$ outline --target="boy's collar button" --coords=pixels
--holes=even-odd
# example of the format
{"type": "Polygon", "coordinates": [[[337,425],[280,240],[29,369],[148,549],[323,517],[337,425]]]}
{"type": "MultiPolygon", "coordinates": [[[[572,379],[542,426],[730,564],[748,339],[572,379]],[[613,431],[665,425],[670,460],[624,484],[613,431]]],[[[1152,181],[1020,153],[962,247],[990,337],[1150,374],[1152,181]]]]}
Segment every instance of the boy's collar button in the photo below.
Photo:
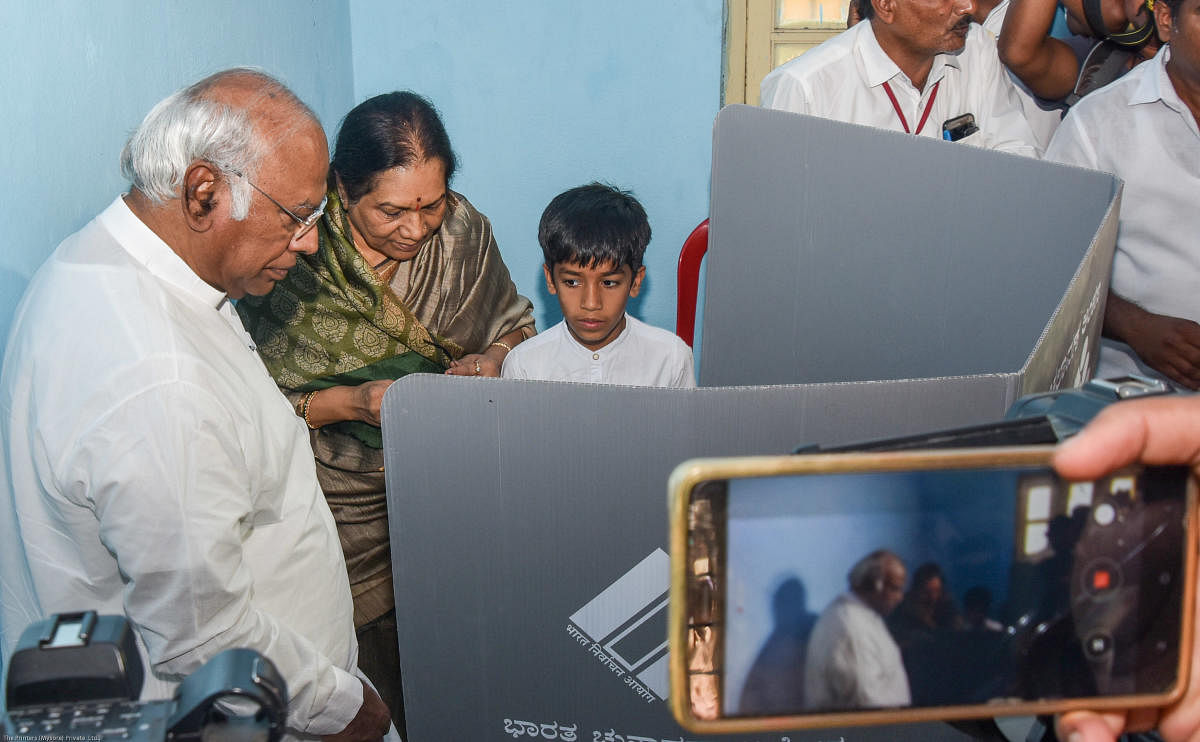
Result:
{"type": "Polygon", "coordinates": [[[600,354],[598,353],[593,353],[593,357],[592,355],[593,360],[600,360],[600,354]]]}

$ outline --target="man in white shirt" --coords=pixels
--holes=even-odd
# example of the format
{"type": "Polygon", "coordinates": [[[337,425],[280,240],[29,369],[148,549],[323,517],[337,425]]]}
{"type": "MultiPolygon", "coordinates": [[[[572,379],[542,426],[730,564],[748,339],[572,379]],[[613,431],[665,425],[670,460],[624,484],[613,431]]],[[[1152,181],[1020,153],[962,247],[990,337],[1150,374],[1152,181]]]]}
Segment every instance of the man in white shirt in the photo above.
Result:
{"type": "Polygon", "coordinates": [[[1040,153],[1015,91],[999,61],[994,40],[970,22],[973,0],[873,0],[868,19],[772,71],[761,83],[762,106],[935,138],[948,138],[987,148],[1035,157],[1040,153]],[[956,125],[968,114],[973,118],[974,128],[956,125]]]}
{"type": "Polygon", "coordinates": [[[297,253],[317,250],[315,224],[323,210],[328,158],[325,136],[313,113],[277,80],[251,70],[229,70],[174,94],[154,107],[126,145],[121,164],[133,187],[79,232],[65,239],[38,272],[15,315],[0,382],[0,636],[7,657],[25,625],[50,613],[87,610],[128,616],[148,667],[143,699],[169,697],[176,683],[223,649],[248,646],[274,661],[288,685],[290,734],[344,741],[378,739],[390,729],[387,708],[356,672],[357,650],[348,580],[333,520],[317,482],[304,424],[274,386],[229,300],[267,292],[294,265],[297,253]]]}
{"type": "Polygon", "coordinates": [[[883,621],[902,600],[906,576],[905,566],[898,556],[886,550],[877,550],[855,563],[848,576],[850,589],[835,599],[822,613],[809,637],[804,678],[805,708],[824,711],[898,707],[911,704],[911,694],[900,650],[883,621]]]}
{"type": "Polygon", "coordinates": [[[1200,210],[1196,206],[1196,194],[1200,192],[1200,30],[1200,0],[1169,0],[1154,3],[1156,26],[1164,44],[1157,55],[1108,86],[1085,96],[1069,113],[1051,143],[1046,158],[1115,174],[1125,182],[1112,275],[1103,326],[1104,338],[1096,374],[1100,379],[1135,373],[1161,378],[1188,389],[1200,389],[1200,250],[1195,239],[1200,232],[1200,210]]]}

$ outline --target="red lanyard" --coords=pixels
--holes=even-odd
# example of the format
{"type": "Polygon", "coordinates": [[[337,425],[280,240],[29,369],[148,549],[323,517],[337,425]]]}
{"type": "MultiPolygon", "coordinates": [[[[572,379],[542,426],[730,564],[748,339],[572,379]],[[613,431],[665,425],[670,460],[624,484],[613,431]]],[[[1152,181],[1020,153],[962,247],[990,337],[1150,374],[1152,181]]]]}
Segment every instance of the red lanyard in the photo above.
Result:
{"type": "MultiPolygon", "coordinates": [[[[888,96],[899,119],[906,133],[912,133],[909,128],[907,121],[888,82],[884,81],[883,87],[888,96]]],[[[937,95],[940,84],[940,79],[934,86],[919,122],[915,134],[920,134],[928,118],[937,95]]]]}

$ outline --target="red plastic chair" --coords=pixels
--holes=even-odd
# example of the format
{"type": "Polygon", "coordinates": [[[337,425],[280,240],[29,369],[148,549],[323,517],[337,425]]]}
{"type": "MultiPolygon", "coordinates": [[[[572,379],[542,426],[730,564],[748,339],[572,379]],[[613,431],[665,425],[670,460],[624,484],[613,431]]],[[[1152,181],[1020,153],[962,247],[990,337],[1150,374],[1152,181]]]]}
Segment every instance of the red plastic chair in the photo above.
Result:
{"type": "Polygon", "coordinates": [[[677,274],[677,319],[676,334],[690,346],[693,345],[699,277],[702,260],[706,253],[708,245],[709,219],[705,218],[687,237],[681,249],[677,274]]]}

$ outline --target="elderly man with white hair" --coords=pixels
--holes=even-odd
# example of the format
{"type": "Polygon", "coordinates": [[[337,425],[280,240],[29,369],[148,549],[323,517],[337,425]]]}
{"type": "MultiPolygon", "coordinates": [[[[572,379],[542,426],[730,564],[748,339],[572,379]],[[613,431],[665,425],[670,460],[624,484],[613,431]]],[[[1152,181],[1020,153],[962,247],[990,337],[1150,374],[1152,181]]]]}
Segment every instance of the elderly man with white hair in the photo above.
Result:
{"type": "Polygon", "coordinates": [[[326,138],[314,114],[283,85],[259,71],[240,69],[221,72],[167,98],[153,108],[125,146],[121,164],[133,187],[78,232],[64,240],[34,277],[16,315],[0,380],[0,634],[7,657],[24,626],[51,613],[90,610],[129,617],[150,670],[142,698],[168,697],[176,683],[223,649],[247,646],[272,659],[288,684],[290,734],[346,741],[378,739],[390,729],[387,708],[358,672],[350,590],[334,522],[319,488],[305,429],[261,363],[229,300],[268,292],[303,253],[318,249],[314,224],[322,214],[328,164],[326,138]]]}
{"type": "Polygon", "coordinates": [[[872,552],[858,561],[848,573],[849,590],[834,599],[822,613],[810,634],[804,671],[805,708],[822,711],[908,706],[911,702],[911,693],[900,650],[883,620],[898,606],[903,594],[907,573],[903,561],[893,552],[881,549],[872,552]]]}

